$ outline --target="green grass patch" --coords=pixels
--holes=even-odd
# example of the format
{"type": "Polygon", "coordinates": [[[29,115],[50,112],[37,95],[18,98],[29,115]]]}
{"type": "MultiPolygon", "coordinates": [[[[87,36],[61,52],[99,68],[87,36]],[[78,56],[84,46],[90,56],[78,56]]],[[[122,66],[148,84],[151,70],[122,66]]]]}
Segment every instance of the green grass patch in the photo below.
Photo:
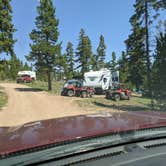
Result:
{"type": "MultiPolygon", "coordinates": [[[[40,91],[40,90],[43,91],[48,91],[48,87],[48,83],[43,81],[35,81],[31,83],[24,83],[24,85],[30,86],[30,87],[40,91]]],[[[52,91],[49,91],[49,92],[53,94],[60,95],[61,91],[63,87],[64,82],[58,82],[52,81],[52,91]]]]}
{"type": "Polygon", "coordinates": [[[104,96],[100,97],[98,97],[83,99],[76,100],[77,103],[80,107],[89,108],[100,110],[109,109],[119,110],[126,111],[148,111],[152,110],[150,103],[151,103],[150,99],[138,97],[132,97],[131,100],[123,100],[116,102],[112,100],[107,100],[109,99],[104,98],[104,96]]]}
{"type": "Polygon", "coordinates": [[[5,93],[3,88],[1,86],[0,89],[0,111],[2,108],[3,107],[6,105],[7,101],[7,94],[5,93]]]}

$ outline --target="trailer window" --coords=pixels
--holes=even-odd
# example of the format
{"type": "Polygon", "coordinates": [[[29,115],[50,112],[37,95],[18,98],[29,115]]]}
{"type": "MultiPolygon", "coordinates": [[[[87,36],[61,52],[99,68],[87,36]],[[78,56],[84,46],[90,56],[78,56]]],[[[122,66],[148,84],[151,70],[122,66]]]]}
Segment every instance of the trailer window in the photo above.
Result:
{"type": "Polygon", "coordinates": [[[90,81],[95,81],[97,78],[98,77],[88,77],[90,81]]]}

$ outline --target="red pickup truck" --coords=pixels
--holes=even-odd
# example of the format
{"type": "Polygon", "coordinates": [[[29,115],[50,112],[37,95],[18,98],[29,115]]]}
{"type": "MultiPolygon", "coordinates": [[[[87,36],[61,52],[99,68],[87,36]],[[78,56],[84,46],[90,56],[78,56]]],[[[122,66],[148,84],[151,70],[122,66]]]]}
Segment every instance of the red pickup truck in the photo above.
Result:
{"type": "Polygon", "coordinates": [[[23,76],[19,76],[17,79],[17,83],[22,83],[20,82],[29,83],[33,81],[33,77],[32,79],[29,75],[21,75],[23,76]]]}

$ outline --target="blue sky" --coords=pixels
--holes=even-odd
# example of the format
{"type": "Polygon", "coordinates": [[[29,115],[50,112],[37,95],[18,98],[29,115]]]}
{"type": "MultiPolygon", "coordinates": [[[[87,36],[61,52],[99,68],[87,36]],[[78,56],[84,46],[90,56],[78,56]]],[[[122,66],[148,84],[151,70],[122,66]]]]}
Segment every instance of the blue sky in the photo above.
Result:
{"type": "MultiPolygon", "coordinates": [[[[91,38],[94,54],[99,42],[99,37],[101,34],[104,35],[107,48],[107,61],[111,59],[111,55],[112,51],[116,52],[118,57],[125,48],[124,41],[128,36],[131,28],[129,23],[129,19],[133,12],[133,5],[135,0],[53,0],[54,4],[56,8],[56,17],[60,20],[59,27],[60,36],[58,40],[63,42],[62,46],[64,52],[67,42],[70,41],[74,44],[74,48],[76,48],[78,41],[78,35],[81,28],[85,28],[86,34],[91,38]]],[[[15,46],[15,51],[18,57],[24,61],[25,61],[25,56],[30,52],[29,43],[31,42],[29,38],[29,34],[35,26],[34,22],[37,15],[36,8],[38,4],[38,0],[12,0],[13,14],[13,22],[17,31],[14,36],[18,40],[15,46]]]]}

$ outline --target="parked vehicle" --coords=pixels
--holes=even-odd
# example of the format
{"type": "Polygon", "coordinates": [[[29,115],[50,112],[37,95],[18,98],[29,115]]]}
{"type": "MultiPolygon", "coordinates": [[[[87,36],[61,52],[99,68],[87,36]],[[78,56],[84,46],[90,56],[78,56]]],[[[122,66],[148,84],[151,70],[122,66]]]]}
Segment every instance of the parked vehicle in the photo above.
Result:
{"type": "Polygon", "coordinates": [[[73,97],[71,96],[84,97],[82,98],[88,97],[92,97],[92,96],[94,93],[94,89],[90,87],[86,87],[82,85],[82,81],[78,80],[74,80],[74,79],[72,80],[68,80],[65,84],[61,93],[61,95],[66,96],[73,97]]]}
{"type": "Polygon", "coordinates": [[[33,79],[28,75],[21,75],[23,76],[19,76],[17,79],[17,83],[29,83],[33,81],[33,79]]]}
{"type": "Polygon", "coordinates": [[[117,84],[116,86],[115,84],[113,88],[106,91],[106,98],[108,99],[112,99],[116,101],[123,100],[129,100],[131,97],[131,91],[129,89],[125,88],[126,87],[122,84],[117,84]]]}
{"type": "Polygon", "coordinates": [[[166,112],[142,111],[136,111],[132,112],[125,112],[115,113],[117,112],[84,115],[60,118],[58,119],[51,119],[32,122],[13,127],[0,127],[0,166],[23,165],[72,165],[89,166],[93,165],[98,166],[104,165],[135,166],[135,165],[152,166],[160,165],[165,166],[166,158],[166,112]]]}
{"type": "Polygon", "coordinates": [[[103,69],[102,69],[98,71],[94,71],[86,72],[84,75],[84,79],[83,84],[84,86],[93,87],[95,89],[95,93],[97,94],[101,94],[105,91],[111,88],[109,87],[112,87],[113,83],[118,83],[119,81],[119,73],[120,72],[116,71],[113,72],[105,68],[103,69]]]}
{"type": "Polygon", "coordinates": [[[20,82],[29,83],[33,81],[36,80],[36,73],[32,71],[19,71],[18,74],[17,83],[22,83],[20,82]]]}

